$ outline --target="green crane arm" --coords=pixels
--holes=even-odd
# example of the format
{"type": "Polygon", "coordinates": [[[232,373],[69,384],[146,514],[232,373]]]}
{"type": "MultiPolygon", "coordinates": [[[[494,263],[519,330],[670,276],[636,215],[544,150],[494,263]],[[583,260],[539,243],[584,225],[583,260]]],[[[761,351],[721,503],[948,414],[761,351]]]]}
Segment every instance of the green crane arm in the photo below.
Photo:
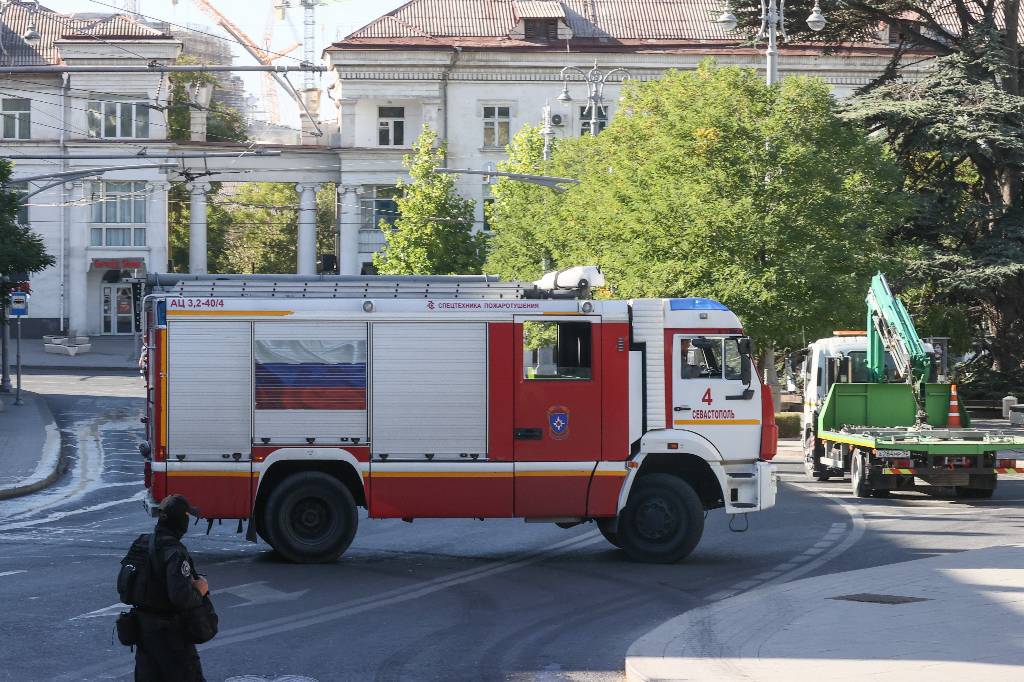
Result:
{"type": "Polygon", "coordinates": [[[929,376],[931,359],[904,305],[891,291],[884,275],[879,272],[872,278],[870,288],[866,298],[868,347],[867,364],[873,382],[882,382],[885,374],[885,355],[888,350],[902,380],[913,385],[917,393],[929,376]]]}

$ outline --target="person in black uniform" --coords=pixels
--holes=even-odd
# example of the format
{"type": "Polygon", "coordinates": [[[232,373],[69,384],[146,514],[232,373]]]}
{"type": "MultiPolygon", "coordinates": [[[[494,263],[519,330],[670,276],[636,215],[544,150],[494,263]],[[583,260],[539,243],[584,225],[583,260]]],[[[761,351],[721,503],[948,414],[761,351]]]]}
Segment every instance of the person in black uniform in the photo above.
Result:
{"type": "MultiPolygon", "coordinates": [[[[136,651],[135,681],[140,682],[205,682],[198,653],[186,626],[185,614],[204,605],[209,589],[206,579],[196,573],[194,562],[181,540],[189,525],[189,514],[198,517],[198,513],[183,495],[171,495],[164,499],[157,508],[159,517],[154,530],[156,563],[153,567],[155,578],[147,589],[146,604],[137,607],[141,642],[136,651]]],[[[135,542],[145,544],[147,552],[151,537],[147,534],[139,537],[135,542]]]]}

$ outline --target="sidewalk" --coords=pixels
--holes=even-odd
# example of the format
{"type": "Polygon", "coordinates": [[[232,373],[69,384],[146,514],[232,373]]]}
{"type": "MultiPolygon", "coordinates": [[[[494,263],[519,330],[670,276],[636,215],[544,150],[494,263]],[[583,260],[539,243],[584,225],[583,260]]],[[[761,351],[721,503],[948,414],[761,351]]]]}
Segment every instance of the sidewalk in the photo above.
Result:
{"type": "Polygon", "coordinates": [[[673,619],[633,643],[626,656],[626,675],[631,682],[654,680],[755,680],[768,682],[812,679],[862,682],[866,679],[933,680],[985,679],[992,680],[1024,680],[1024,545],[1000,546],[802,580],[750,592],[699,608],[673,619]]]}
{"type": "Polygon", "coordinates": [[[22,391],[23,406],[14,406],[15,393],[0,393],[5,409],[0,414],[0,500],[30,493],[49,485],[59,476],[61,441],[59,430],[43,396],[22,391]]]}
{"type": "MultiPolygon", "coordinates": [[[[91,348],[90,352],[74,356],[59,355],[45,352],[42,339],[22,339],[21,346],[22,365],[24,369],[52,369],[137,370],[139,354],[136,344],[135,336],[95,336],[90,338],[91,348]]],[[[15,362],[14,344],[12,340],[9,358],[13,375],[15,362]]]]}

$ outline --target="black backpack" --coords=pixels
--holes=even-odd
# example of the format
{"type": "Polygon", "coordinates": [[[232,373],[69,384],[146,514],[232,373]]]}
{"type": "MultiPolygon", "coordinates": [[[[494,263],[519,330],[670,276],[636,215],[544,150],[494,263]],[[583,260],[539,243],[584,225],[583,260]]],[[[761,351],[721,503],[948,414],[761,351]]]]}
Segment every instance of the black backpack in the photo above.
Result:
{"type": "Polygon", "coordinates": [[[121,562],[121,567],[117,579],[117,589],[119,597],[123,603],[134,606],[153,606],[147,603],[147,597],[151,592],[151,581],[160,581],[155,572],[154,562],[156,554],[155,549],[155,533],[142,535],[134,542],[121,562]]]}

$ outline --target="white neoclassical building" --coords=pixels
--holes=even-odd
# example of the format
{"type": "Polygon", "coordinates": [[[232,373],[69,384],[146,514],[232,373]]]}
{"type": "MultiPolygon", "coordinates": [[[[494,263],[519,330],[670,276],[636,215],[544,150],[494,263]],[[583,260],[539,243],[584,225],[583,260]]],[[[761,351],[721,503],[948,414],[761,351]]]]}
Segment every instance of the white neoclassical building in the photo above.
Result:
{"type": "MultiPolygon", "coordinates": [[[[373,253],[383,242],[376,223],[392,214],[394,178],[402,176],[401,158],[425,123],[448,141],[448,167],[486,169],[506,157],[505,145],[522,125],[540,123],[545,105],[550,105],[550,120],[560,138],[588,134],[590,126],[586,86],[576,74],[568,82],[569,102],[558,101],[563,85],[560,73],[565,65],[589,69],[596,64],[602,72],[623,67],[633,79],[654,79],[669,69],[691,69],[708,56],[722,64],[765,69],[764,51],[743,44],[735,34],[728,34],[711,19],[724,7],[718,0],[680,0],[673,2],[637,2],[633,0],[412,0],[330,46],[324,53],[336,80],[327,93],[337,106],[340,131],[342,210],[340,222],[341,266],[345,273],[365,271],[373,253]]],[[[830,83],[838,97],[846,96],[878,75],[893,55],[887,30],[880,30],[877,42],[850,46],[831,55],[814,45],[784,45],[780,50],[781,73],[820,76],[830,83]]],[[[461,194],[477,202],[477,226],[484,230],[483,209],[491,188],[478,176],[461,176],[458,185],[461,194]]],[[[614,76],[605,87],[603,105],[598,108],[598,130],[616,114],[621,79],[614,76]]]]}
{"type": "Polygon", "coordinates": [[[128,276],[167,270],[167,173],[155,167],[157,162],[88,158],[107,153],[167,152],[165,108],[169,88],[165,74],[63,73],[46,74],[3,71],[4,67],[165,64],[173,62],[180,50],[179,41],[124,17],[82,18],[56,13],[28,2],[1,2],[0,7],[0,151],[14,162],[14,179],[114,165],[155,165],[111,172],[89,179],[68,180],[46,178],[14,185],[27,193],[46,188],[30,197],[20,216],[43,238],[47,251],[56,258],[56,265],[30,277],[33,294],[25,334],[55,333],[61,326],[80,333],[127,334],[137,329],[131,286],[121,281],[128,276]]]}
{"type": "MultiPolygon", "coordinates": [[[[764,70],[764,53],[723,32],[711,19],[720,8],[715,0],[644,2],[625,0],[412,0],[332,45],[323,54],[330,71],[325,96],[336,105],[337,121],[319,124],[326,134],[314,138],[307,124],[301,145],[266,145],[279,155],[238,157],[248,146],[208,141],[201,134],[185,145],[167,140],[168,76],[157,72],[129,74],[60,72],[59,66],[168,64],[179,54],[182,44],[169,35],[125,16],[64,16],[27,1],[0,0],[0,155],[15,160],[15,177],[32,195],[23,217],[43,238],[58,264],[32,276],[33,296],[27,336],[64,329],[91,334],[126,334],[137,330],[137,306],[125,278],[168,270],[167,190],[170,182],[190,181],[190,270],[206,271],[206,196],[212,181],[293,182],[298,219],[297,273],[316,273],[315,195],[325,182],[337,187],[337,254],[341,274],[371,273],[372,254],[384,244],[379,222],[396,218],[395,183],[406,174],[401,161],[424,124],[448,140],[448,168],[488,169],[504,158],[507,141],[526,123],[539,123],[545,106],[556,136],[565,138],[591,133],[586,86],[577,74],[569,78],[563,98],[562,67],[624,69],[633,79],[655,79],[670,69],[693,69],[703,58],[764,70]],[[149,153],[136,167],[68,183],[26,179],[49,173],[134,162],[96,156],[149,153]],[[153,155],[179,152],[196,156],[219,151],[216,157],[179,159],[173,171],[162,170],[153,155]],[[56,74],[18,73],[25,66],[57,66],[56,74]],[[24,40],[32,28],[39,34],[36,46],[24,40]]],[[[821,76],[843,97],[878,75],[894,53],[886,31],[880,30],[878,40],[825,55],[817,45],[785,45],[781,50],[781,73],[821,76]]],[[[487,229],[482,215],[491,190],[480,176],[459,176],[458,191],[475,201],[477,228],[487,229]]],[[[617,114],[621,77],[609,80],[596,113],[598,131],[617,114]]],[[[927,68],[919,55],[907,54],[915,69],[927,68]]]]}

